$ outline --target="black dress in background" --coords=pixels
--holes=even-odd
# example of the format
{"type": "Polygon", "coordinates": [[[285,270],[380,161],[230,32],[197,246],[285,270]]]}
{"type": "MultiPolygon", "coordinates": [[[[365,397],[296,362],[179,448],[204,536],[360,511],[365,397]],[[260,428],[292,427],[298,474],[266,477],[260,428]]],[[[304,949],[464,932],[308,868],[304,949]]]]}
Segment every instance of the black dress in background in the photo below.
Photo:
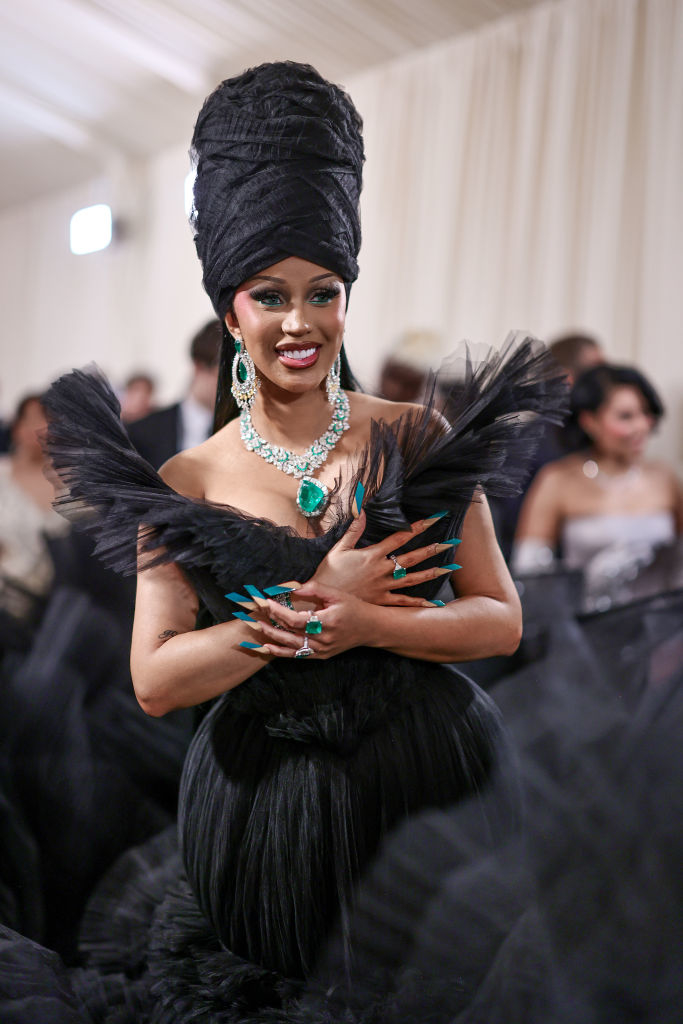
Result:
{"type": "MultiPolygon", "coordinates": [[[[485,849],[492,852],[517,829],[519,804],[516,774],[497,710],[491,700],[455,668],[360,647],[323,662],[276,660],[208,706],[190,747],[181,781],[178,852],[170,832],[124,856],[92,898],[81,929],[86,968],[66,975],[51,961],[41,986],[31,981],[48,954],[5,931],[4,956],[14,959],[14,992],[23,994],[29,1021],[33,999],[44,1001],[53,989],[57,1006],[77,1006],[83,1020],[173,1022],[302,1021],[310,1018],[305,992],[333,926],[339,926],[344,962],[353,959],[349,920],[356,884],[387,834],[404,819],[424,809],[470,802],[485,849]]],[[[198,591],[206,623],[228,620],[236,606],[224,596],[252,583],[263,589],[290,579],[306,580],[351,522],[350,508],[334,496],[335,521],[326,533],[310,539],[228,507],[186,498],[172,491],[132,448],[119,421],[117,403],[105,381],[96,374],[76,372],[60,379],[47,394],[50,453],[69,494],[60,501],[65,511],[93,529],[104,562],[122,572],[135,572],[138,527],[146,524],[145,544],[157,561],[176,561],[198,591]]],[[[528,339],[467,370],[447,408],[450,426],[429,407],[391,427],[376,423],[358,478],[365,484],[367,524],[362,543],[370,544],[422,517],[447,511],[414,545],[456,537],[479,484],[491,495],[514,492],[532,450],[527,418],[559,415],[565,386],[546,352],[528,339]]],[[[434,598],[439,580],[411,590],[434,598]]],[[[460,547],[459,561],[478,556],[460,547]]],[[[384,980],[374,994],[381,1002],[384,980]]]]}
{"type": "MultiPolygon", "coordinates": [[[[493,690],[515,748],[521,789],[524,794],[523,827],[491,849],[478,807],[467,801],[413,818],[391,836],[363,882],[350,923],[351,943],[357,955],[345,979],[343,945],[339,934],[329,945],[320,965],[317,990],[308,989],[306,1005],[314,1020],[323,1020],[333,1006],[332,1020],[371,1021],[374,1008],[383,1024],[413,1021],[448,1024],[676,1024],[683,1020],[683,774],[680,750],[683,730],[683,590],[655,596],[619,609],[576,620],[549,592],[554,624],[544,656],[497,683],[493,690]],[[377,1005],[378,978],[387,984],[392,996],[377,1005]]],[[[494,807],[494,789],[482,797],[494,807]]]]}

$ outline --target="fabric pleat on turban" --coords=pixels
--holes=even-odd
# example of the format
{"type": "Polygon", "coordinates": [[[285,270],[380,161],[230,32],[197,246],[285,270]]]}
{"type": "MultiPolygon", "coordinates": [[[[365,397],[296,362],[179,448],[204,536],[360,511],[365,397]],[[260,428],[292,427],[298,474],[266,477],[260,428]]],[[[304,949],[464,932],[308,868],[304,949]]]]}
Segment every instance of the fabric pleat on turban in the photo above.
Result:
{"type": "Polygon", "coordinates": [[[196,170],[192,219],[197,250],[203,269],[204,286],[220,319],[224,317],[238,286],[252,275],[289,256],[299,256],[336,273],[348,284],[358,276],[357,257],[361,240],[359,206],[363,160],[362,121],[349,97],[338,87],[324,80],[311,66],[289,62],[262,64],[220,84],[204,103],[195,127],[191,153],[196,170]]]}

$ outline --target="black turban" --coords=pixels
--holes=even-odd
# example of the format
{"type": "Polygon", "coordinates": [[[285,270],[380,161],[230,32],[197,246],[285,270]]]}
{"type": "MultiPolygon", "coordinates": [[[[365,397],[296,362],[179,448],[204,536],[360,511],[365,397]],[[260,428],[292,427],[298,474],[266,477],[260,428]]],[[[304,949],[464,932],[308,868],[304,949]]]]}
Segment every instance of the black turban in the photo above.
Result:
{"type": "Polygon", "coordinates": [[[359,208],[363,161],[362,122],[349,97],[338,87],[324,80],[311,66],[289,62],[264,64],[221,83],[204,103],[195,127],[191,152],[196,168],[193,219],[196,248],[203,268],[204,286],[220,319],[224,318],[238,286],[252,275],[289,256],[299,256],[336,273],[348,284],[358,276],[357,256],[361,242],[359,208]]]}

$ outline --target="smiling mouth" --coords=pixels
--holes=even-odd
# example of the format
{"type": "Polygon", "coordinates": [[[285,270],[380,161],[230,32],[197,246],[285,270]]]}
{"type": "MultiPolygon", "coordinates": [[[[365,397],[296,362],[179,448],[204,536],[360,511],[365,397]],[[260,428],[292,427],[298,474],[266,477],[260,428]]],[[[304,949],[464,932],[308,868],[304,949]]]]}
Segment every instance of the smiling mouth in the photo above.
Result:
{"type": "Polygon", "coordinates": [[[316,362],[321,346],[313,345],[297,348],[290,348],[277,350],[277,355],[281,362],[290,367],[306,367],[316,362]]]}
{"type": "Polygon", "coordinates": [[[293,349],[281,350],[280,354],[285,356],[291,359],[304,360],[309,358],[317,352],[317,346],[311,346],[313,347],[298,349],[293,349]]]}

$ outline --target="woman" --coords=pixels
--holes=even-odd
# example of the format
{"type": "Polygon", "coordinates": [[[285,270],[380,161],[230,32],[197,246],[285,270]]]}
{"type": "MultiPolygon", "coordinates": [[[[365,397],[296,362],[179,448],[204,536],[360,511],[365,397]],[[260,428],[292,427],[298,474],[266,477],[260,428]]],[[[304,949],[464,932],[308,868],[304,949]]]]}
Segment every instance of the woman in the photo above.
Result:
{"type": "Polygon", "coordinates": [[[110,975],[125,969],[141,992],[135,1019],[178,1020],[295,1020],[302,980],[310,976],[332,922],[347,919],[356,880],[388,830],[412,811],[477,796],[499,779],[502,799],[487,826],[491,844],[515,822],[516,798],[497,712],[486,696],[446,663],[514,650],[521,630],[519,602],[499,552],[482,487],[508,494],[522,476],[519,413],[543,414],[561,406],[562,385],[545,353],[528,341],[497,354],[459,383],[446,419],[432,408],[390,403],[355,391],[343,348],[344,319],[360,241],[358,210],[363,154],[359,117],[347,96],[304,65],[272,63],[225,82],[204,103],[192,142],[197,165],[194,224],[206,289],[225,328],[215,432],[208,441],[169,460],[159,477],[132,451],[118,420],[116,402],[102,378],[78,372],[61,379],[50,391],[50,449],[67,491],[60,504],[83,520],[85,506],[107,562],[126,572],[140,568],[131,660],[137,698],[149,715],[197,705],[202,716],[184,767],[178,828],[187,883],[160,846],[138,853],[105,888],[121,902],[114,919],[101,893],[85,924],[91,965],[110,975]],[[121,877],[144,857],[150,870],[144,878],[121,877]],[[129,937],[144,918],[152,918],[148,941],[129,937]],[[436,596],[452,580],[459,598],[445,602],[436,596]],[[151,877],[161,879],[158,893],[149,894],[151,877]],[[463,567],[452,561],[457,544],[463,567]]]}
{"type": "MultiPolygon", "coordinates": [[[[438,553],[433,542],[401,556],[401,567],[418,569],[397,579],[391,554],[435,525],[439,516],[430,516],[370,547],[356,549],[367,521],[362,513],[292,600],[296,607],[321,608],[322,629],[308,645],[312,655],[324,659],[356,647],[375,647],[436,662],[474,659],[486,653],[508,653],[517,647],[521,625],[519,602],[497,547],[484,497],[470,507],[463,525],[463,541],[481,553],[475,565],[420,568],[422,562],[438,553]],[[405,588],[453,576],[458,568],[458,601],[436,616],[433,601],[401,595],[405,588]]],[[[224,320],[233,338],[241,343],[241,355],[253,360],[259,385],[248,415],[268,444],[304,452],[330,422],[330,404],[325,390],[342,347],[345,307],[343,279],[336,273],[292,255],[240,284],[224,320]]],[[[133,678],[140,703],[149,714],[162,714],[176,707],[193,706],[239,685],[275,657],[294,658],[306,638],[307,613],[284,608],[275,601],[251,602],[249,618],[225,623],[221,631],[199,635],[193,630],[198,610],[197,592],[187,586],[177,565],[154,568],[140,575],[132,651],[133,678]]],[[[356,392],[341,393],[348,404],[348,425],[316,475],[315,482],[332,491],[339,479],[338,498],[314,517],[301,507],[299,480],[243,441],[245,417],[232,419],[205,443],[172,458],[162,469],[160,476],[178,493],[219,505],[230,505],[257,519],[267,519],[310,539],[332,528],[332,515],[351,500],[350,489],[375,420],[393,425],[419,408],[393,403],[356,392]]],[[[450,555],[457,540],[443,542],[440,550],[450,555]]]]}
{"type": "Polygon", "coordinates": [[[67,524],[53,511],[54,489],[44,474],[45,458],[40,442],[40,434],[45,430],[46,422],[41,395],[29,394],[19,402],[11,427],[11,453],[0,460],[0,614],[8,632],[8,643],[20,627],[34,624],[52,585],[54,569],[46,538],[62,535],[67,531],[67,524]]]}
{"type": "Polygon", "coordinates": [[[577,381],[571,393],[572,420],[571,425],[585,445],[581,450],[546,466],[532,484],[520,518],[513,563],[517,572],[548,565],[558,550],[566,567],[585,571],[588,606],[607,607],[625,581],[633,578],[639,568],[651,562],[657,548],[674,542],[683,527],[683,506],[680,487],[674,473],[666,465],[644,459],[647,443],[665,408],[651,383],[636,369],[624,366],[601,365],[588,370],[577,381]]]}

